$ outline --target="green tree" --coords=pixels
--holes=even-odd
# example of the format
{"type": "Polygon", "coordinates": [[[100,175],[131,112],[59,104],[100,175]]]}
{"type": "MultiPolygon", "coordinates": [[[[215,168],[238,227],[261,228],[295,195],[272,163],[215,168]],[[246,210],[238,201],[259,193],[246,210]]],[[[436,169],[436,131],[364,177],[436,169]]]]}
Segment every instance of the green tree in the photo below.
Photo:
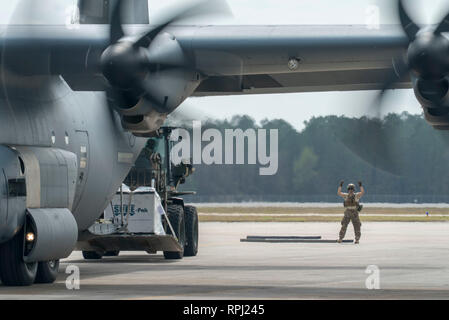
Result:
{"type": "Polygon", "coordinates": [[[258,196],[263,199],[273,195],[281,200],[286,196],[301,196],[307,200],[309,195],[335,195],[337,184],[342,179],[348,182],[363,181],[368,191],[367,196],[374,195],[449,195],[449,171],[446,166],[449,161],[449,132],[435,130],[427,124],[422,115],[391,114],[382,119],[354,118],[331,116],[313,118],[305,123],[305,128],[299,132],[286,121],[277,119],[263,121],[259,124],[247,116],[237,116],[229,120],[216,120],[203,124],[203,129],[216,128],[224,135],[224,129],[277,129],[279,133],[279,169],[275,176],[259,176],[259,165],[197,165],[195,174],[187,180],[186,189],[193,188],[201,195],[210,196],[226,196],[229,201],[235,201],[250,196],[258,196]],[[400,175],[389,173],[393,167],[401,170],[400,175]]]}
{"type": "Polygon", "coordinates": [[[318,163],[318,156],[314,152],[312,148],[307,146],[303,149],[299,158],[294,162],[293,167],[293,174],[294,172],[293,180],[293,184],[296,190],[313,190],[314,192],[315,181],[319,174],[316,167],[318,163]]]}

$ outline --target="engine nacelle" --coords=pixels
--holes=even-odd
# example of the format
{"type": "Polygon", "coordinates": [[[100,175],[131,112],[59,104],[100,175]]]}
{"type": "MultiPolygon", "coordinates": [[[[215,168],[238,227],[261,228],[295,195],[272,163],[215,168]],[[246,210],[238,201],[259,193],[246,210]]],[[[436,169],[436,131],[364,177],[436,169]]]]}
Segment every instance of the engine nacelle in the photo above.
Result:
{"type": "Polygon", "coordinates": [[[1,170],[0,175],[0,243],[8,241],[21,229],[25,222],[26,204],[26,188],[24,162],[17,151],[11,148],[4,146],[0,146],[0,166],[1,170]]]}
{"type": "Polygon", "coordinates": [[[443,107],[435,108],[423,107],[424,113],[425,118],[428,123],[438,130],[449,130],[449,107],[443,107]]]}
{"type": "Polygon", "coordinates": [[[413,84],[415,95],[423,108],[426,121],[436,129],[443,130],[449,130],[449,77],[436,81],[413,78],[413,84]]]}
{"type": "Polygon", "coordinates": [[[27,241],[24,249],[24,261],[28,262],[47,261],[56,260],[68,257],[75,247],[78,237],[78,232],[77,223],[69,209],[62,208],[41,208],[37,209],[27,209],[26,232],[32,232],[34,236],[33,242],[27,241]]]}
{"type": "Polygon", "coordinates": [[[122,116],[122,125],[124,129],[132,132],[137,135],[145,134],[157,131],[161,127],[165,121],[168,114],[159,113],[156,111],[152,111],[147,114],[143,115],[127,116],[122,116]]]}
{"type": "Polygon", "coordinates": [[[44,248],[51,244],[56,249],[52,250],[38,250],[34,255],[36,261],[43,261],[49,257],[53,259],[61,258],[74,247],[78,230],[77,224],[71,212],[74,199],[78,172],[77,156],[71,152],[55,148],[16,146],[0,146],[0,243],[6,242],[15,236],[28,220],[33,226],[33,231],[39,238],[38,248],[44,248]],[[51,253],[47,258],[42,252],[51,253]]]}
{"type": "Polygon", "coordinates": [[[171,69],[150,74],[149,80],[145,82],[146,92],[151,92],[151,96],[143,96],[137,100],[133,99],[133,94],[124,92],[114,98],[113,105],[115,109],[121,116],[123,128],[137,135],[148,134],[156,131],[162,126],[168,115],[172,112],[190,96],[194,92],[201,82],[201,77],[199,73],[193,70],[177,69],[171,69]]]}

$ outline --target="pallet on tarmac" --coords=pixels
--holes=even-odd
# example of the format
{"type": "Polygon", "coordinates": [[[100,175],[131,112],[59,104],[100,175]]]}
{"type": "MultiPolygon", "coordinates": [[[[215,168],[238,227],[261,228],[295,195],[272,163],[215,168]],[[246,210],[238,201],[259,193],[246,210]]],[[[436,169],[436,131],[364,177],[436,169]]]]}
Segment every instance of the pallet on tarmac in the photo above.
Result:
{"type": "MultiPolygon", "coordinates": [[[[241,239],[240,242],[249,242],[270,243],[337,243],[337,240],[329,240],[321,239],[321,237],[318,238],[320,239],[304,239],[299,237],[293,238],[286,238],[280,237],[276,238],[272,237],[248,237],[245,239],[241,239]]],[[[346,243],[352,243],[355,241],[353,240],[344,240],[341,242],[346,243]]]]}
{"type": "Polygon", "coordinates": [[[246,240],[247,239],[272,239],[276,240],[289,239],[308,240],[319,240],[323,237],[319,236],[247,236],[246,240]]]}

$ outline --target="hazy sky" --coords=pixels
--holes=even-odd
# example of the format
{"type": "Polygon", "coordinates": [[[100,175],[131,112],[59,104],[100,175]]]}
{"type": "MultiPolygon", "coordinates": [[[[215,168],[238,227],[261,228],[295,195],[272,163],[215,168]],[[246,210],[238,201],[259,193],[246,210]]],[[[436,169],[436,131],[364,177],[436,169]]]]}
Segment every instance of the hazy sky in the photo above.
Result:
{"type": "MultiPolygon", "coordinates": [[[[360,116],[366,114],[366,108],[359,109],[360,106],[369,106],[376,92],[332,92],[266,95],[195,98],[189,99],[179,110],[186,114],[194,108],[195,114],[204,113],[211,117],[229,118],[236,114],[248,114],[257,120],[279,118],[287,120],[298,129],[303,128],[303,122],[314,116],[333,114],[337,115],[360,116]]],[[[370,6],[375,5],[379,6],[380,24],[397,24],[395,1],[387,0],[291,0],[227,0],[233,11],[235,23],[246,24],[366,24],[367,11],[370,6]]],[[[407,111],[411,113],[421,113],[422,109],[415,98],[412,90],[396,90],[390,92],[385,100],[385,113],[407,111]]],[[[425,1],[426,6],[421,6],[421,2],[416,0],[411,3],[410,11],[421,13],[412,17],[422,23],[438,22],[446,11],[442,7],[449,7],[445,1],[425,1]],[[433,13],[436,7],[440,9],[433,13]]],[[[376,114],[374,109],[371,115],[376,114]]]]}
{"type": "MultiPolygon", "coordinates": [[[[366,114],[366,108],[360,109],[359,106],[369,106],[376,92],[333,92],[263,95],[192,98],[179,108],[185,114],[194,110],[195,115],[203,113],[210,117],[229,118],[236,114],[248,114],[257,120],[279,118],[287,120],[298,129],[303,128],[303,122],[314,116],[333,114],[337,115],[358,116],[366,114]]],[[[388,0],[264,0],[228,0],[234,16],[231,23],[244,24],[366,24],[367,11],[370,6],[375,5],[379,6],[380,24],[396,24],[396,1],[388,0]]],[[[417,1],[410,1],[410,12],[414,19],[421,23],[435,23],[440,21],[449,8],[448,2],[444,0],[435,0],[417,1]]],[[[384,102],[386,113],[407,111],[411,113],[421,113],[422,110],[416,99],[412,90],[394,90],[389,93],[384,102]]],[[[152,5],[155,14],[162,8],[152,5]]],[[[170,0],[172,4],[178,0],[170,0]]],[[[376,114],[374,109],[371,115],[376,114]]]]}
{"type": "MultiPolygon", "coordinates": [[[[230,117],[236,114],[248,114],[257,120],[279,118],[285,119],[298,128],[302,128],[303,122],[313,116],[332,114],[354,116],[362,115],[363,111],[356,107],[368,103],[373,97],[373,92],[329,92],[327,93],[311,93],[224,97],[192,98],[179,108],[183,111],[198,114],[204,114],[210,117],[230,117]]],[[[367,8],[373,5],[378,5],[380,14],[380,23],[385,24],[397,23],[395,1],[388,0],[227,0],[233,14],[233,18],[221,19],[219,23],[230,24],[365,24],[367,19],[367,8]]],[[[30,0],[22,0],[21,4],[33,3],[33,17],[47,23],[64,23],[67,15],[67,7],[77,0],[48,0],[44,1],[30,0]]],[[[411,15],[421,23],[436,23],[449,11],[449,4],[447,0],[409,1],[411,15]]],[[[412,90],[397,90],[391,92],[385,102],[387,106],[386,111],[408,111],[412,113],[420,113],[421,109],[414,96],[412,90]]],[[[166,0],[162,1],[150,1],[150,19],[153,23],[173,6],[186,0],[166,0]]],[[[14,0],[1,2],[0,21],[8,21],[8,16],[16,6],[19,1],[14,0]]],[[[212,23],[217,23],[216,17],[209,21],[205,19],[199,22],[212,23]]]]}

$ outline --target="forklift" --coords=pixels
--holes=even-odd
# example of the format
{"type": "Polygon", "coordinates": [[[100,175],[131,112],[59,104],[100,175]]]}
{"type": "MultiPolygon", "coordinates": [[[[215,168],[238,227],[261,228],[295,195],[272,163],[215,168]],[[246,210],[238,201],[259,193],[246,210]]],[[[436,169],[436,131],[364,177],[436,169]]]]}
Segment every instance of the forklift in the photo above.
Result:
{"type": "Polygon", "coordinates": [[[171,151],[174,145],[172,134],[178,128],[172,127],[162,127],[148,141],[123,183],[121,187],[100,219],[83,234],[77,244],[77,249],[82,251],[84,258],[88,260],[100,259],[104,256],[118,256],[121,251],[145,251],[152,254],[162,251],[166,259],[180,259],[197,255],[199,226],[197,207],[185,204],[182,196],[196,194],[191,191],[179,191],[179,186],[185,183],[187,178],[193,174],[195,170],[189,160],[183,160],[178,164],[173,163],[171,157],[171,151]]]}

